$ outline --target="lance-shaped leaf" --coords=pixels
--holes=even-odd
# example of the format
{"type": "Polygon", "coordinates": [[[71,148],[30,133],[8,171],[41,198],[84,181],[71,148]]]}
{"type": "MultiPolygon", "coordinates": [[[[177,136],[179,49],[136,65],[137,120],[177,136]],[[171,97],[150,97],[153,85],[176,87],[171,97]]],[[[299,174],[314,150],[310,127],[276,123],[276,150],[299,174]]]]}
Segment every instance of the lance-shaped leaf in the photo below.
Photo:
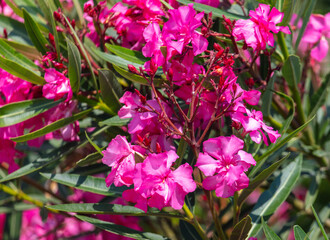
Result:
{"type": "Polygon", "coordinates": [[[41,55],[35,47],[23,43],[11,41],[6,39],[1,39],[13,48],[18,52],[22,54],[28,58],[33,60],[41,57],[41,55]]]}
{"type": "Polygon", "coordinates": [[[202,240],[201,236],[199,234],[196,230],[194,226],[186,221],[180,220],[179,224],[181,236],[183,240],[202,240]]]}
{"type": "MultiPolygon", "coordinates": [[[[1,179],[0,178],[0,183],[3,182],[10,181],[37,171],[51,164],[53,164],[59,162],[65,156],[69,154],[75,150],[86,145],[88,143],[87,139],[82,141],[78,143],[76,142],[71,142],[57,149],[56,149],[48,154],[44,155],[36,160],[30,163],[25,165],[19,169],[1,179]]],[[[93,132],[92,137],[94,137],[102,133],[108,129],[110,127],[106,126],[98,130],[94,133],[93,132]]]]}
{"type": "Polygon", "coordinates": [[[99,228],[115,234],[121,235],[121,236],[133,238],[139,240],[165,240],[169,239],[160,235],[148,232],[143,232],[135,230],[132,229],[121,225],[119,225],[109,222],[104,221],[89,217],[85,216],[77,215],[75,215],[75,217],[83,221],[88,222],[94,225],[99,228]]]}
{"type": "Polygon", "coordinates": [[[81,71],[81,57],[78,48],[74,45],[72,41],[68,39],[65,40],[67,40],[68,58],[69,62],[68,69],[68,75],[70,82],[71,87],[73,92],[76,93],[78,92],[80,87],[81,71]]]}
{"type": "Polygon", "coordinates": [[[267,240],[281,240],[281,238],[279,238],[276,234],[265,222],[263,218],[262,219],[262,226],[267,240]]]}
{"type": "Polygon", "coordinates": [[[119,101],[119,97],[121,97],[123,93],[122,94],[122,89],[119,83],[115,77],[112,71],[107,69],[102,69],[98,71],[99,73],[99,79],[100,85],[101,95],[104,101],[114,114],[115,115],[121,107],[121,103],[119,101]]]}
{"type": "Polygon", "coordinates": [[[315,176],[314,174],[311,178],[311,182],[308,190],[306,194],[305,201],[305,208],[306,210],[310,208],[314,203],[318,195],[320,185],[322,178],[321,174],[319,171],[315,171],[315,176]]]}
{"type": "MultiPolygon", "coordinates": [[[[311,206],[313,214],[315,218],[320,231],[321,231],[324,238],[324,240],[328,240],[327,234],[318,215],[315,210],[313,206],[311,206]]],[[[314,234],[314,236],[317,236],[317,234],[314,234]]],[[[328,218],[329,216],[329,211],[328,213],[328,218]]]]}
{"type": "Polygon", "coordinates": [[[224,16],[232,20],[241,19],[247,19],[247,17],[240,15],[235,14],[216,8],[206,5],[187,0],[176,0],[180,3],[185,4],[183,5],[193,4],[194,9],[201,12],[204,11],[205,13],[209,13],[212,12],[212,16],[215,17],[223,18],[223,16],[224,16]]]}
{"type": "Polygon", "coordinates": [[[282,2],[282,9],[280,9],[278,10],[284,13],[284,14],[283,18],[280,24],[278,25],[285,26],[288,24],[292,17],[294,6],[296,1],[294,0],[282,0],[278,2],[282,2]]]}
{"type": "Polygon", "coordinates": [[[258,175],[250,182],[248,187],[243,190],[239,197],[238,201],[238,205],[241,206],[251,193],[265,181],[283,162],[285,160],[289,157],[290,154],[287,154],[287,155],[278,161],[272,164],[271,166],[264,170],[258,175]]]}
{"type": "Polygon", "coordinates": [[[308,236],[303,230],[300,226],[296,225],[293,228],[295,240],[310,240],[308,236]]]}
{"type": "Polygon", "coordinates": [[[124,126],[128,124],[131,119],[127,118],[125,119],[121,119],[118,115],[113,117],[112,117],[99,123],[99,126],[106,126],[104,125],[111,126],[124,126]]]}
{"type": "Polygon", "coordinates": [[[252,226],[251,221],[252,221],[250,216],[247,216],[240,221],[240,222],[235,225],[231,235],[230,238],[230,240],[244,240],[247,238],[249,231],[250,230],[252,226]]]}
{"type": "Polygon", "coordinates": [[[74,203],[72,204],[63,204],[47,206],[48,209],[57,210],[59,211],[70,212],[81,214],[107,214],[114,215],[137,216],[153,216],[171,218],[177,218],[184,219],[186,218],[182,215],[171,213],[160,212],[159,210],[152,210],[147,213],[140,209],[132,206],[126,206],[118,204],[100,203],[74,203]]]}
{"type": "Polygon", "coordinates": [[[53,181],[60,183],[64,185],[72,187],[83,190],[89,192],[100,194],[106,196],[121,196],[122,192],[128,188],[124,186],[122,187],[116,187],[112,185],[110,188],[107,188],[105,183],[105,179],[103,178],[98,178],[90,176],[84,176],[76,174],[59,174],[41,173],[42,176],[53,181]]]}
{"type": "Polygon", "coordinates": [[[143,65],[146,62],[150,60],[150,58],[146,58],[141,52],[132,50],[127,48],[122,47],[117,45],[106,44],[107,49],[116,55],[120,56],[122,58],[131,62],[143,65]]]}
{"type": "Polygon", "coordinates": [[[72,123],[81,118],[85,116],[90,112],[93,110],[89,109],[76,114],[75,114],[70,117],[61,119],[54,122],[44,127],[33,132],[28,133],[24,135],[13,138],[11,138],[12,141],[17,142],[23,142],[31,140],[45,135],[51,132],[55,131],[64,127],[67,125],[72,123]]]}
{"type": "Polygon", "coordinates": [[[261,227],[261,218],[267,220],[286,199],[295,185],[300,176],[302,165],[302,155],[300,155],[295,161],[291,163],[281,171],[280,175],[274,180],[267,191],[263,192],[258,201],[252,210],[250,214],[252,221],[252,227],[249,233],[249,237],[257,235],[261,227]]]}
{"type": "Polygon", "coordinates": [[[6,215],[6,218],[4,226],[4,232],[3,239],[19,239],[20,235],[20,232],[22,224],[22,212],[20,211],[14,211],[6,215]]]}
{"type": "Polygon", "coordinates": [[[24,22],[26,30],[31,40],[36,48],[44,55],[45,55],[47,51],[49,51],[46,46],[48,44],[49,44],[45,37],[44,37],[39,28],[38,25],[30,15],[24,8],[23,10],[24,22]]]}
{"type": "Polygon", "coordinates": [[[41,113],[46,111],[55,106],[59,104],[62,100],[55,101],[46,99],[32,99],[34,100],[29,100],[18,102],[12,103],[5,105],[0,108],[0,127],[4,127],[16,124],[17,123],[24,121],[33,117],[41,113]]]}
{"type": "Polygon", "coordinates": [[[295,88],[297,88],[297,84],[299,83],[301,76],[301,64],[300,59],[299,57],[294,55],[290,55],[283,65],[282,70],[283,75],[290,88],[290,89],[295,88]]]}
{"type": "Polygon", "coordinates": [[[77,166],[83,166],[88,165],[94,163],[103,157],[103,155],[98,152],[93,152],[95,153],[92,153],[88,155],[84,158],[80,160],[77,162],[76,163],[77,166]]]}
{"type": "Polygon", "coordinates": [[[288,116],[284,122],[280,131],[281,136],[282,135],[277,141],[279,141],[283,138],[283,134],[285,134],[291,123],[294,117],[295,113],[295,105],[293,99],[287,95],[283,93],[279,92],[274,92],[278,95],[286,100],[290,105],[290,110],[288,114],[288,116]]]}
{"type": "Polygon", "coordinates": [[[29,38],[23,23],[20,22],[7,16],[0,14],[0,32],[3,32],[4,29],[6,29],[8,34],[8,37],[13,40],[16,41],[21,42],[19,43],[31,44],[31,42],[29,38]]]}
{"type": "Polygon", "coordinates": [[[30,68],[35,69],[34,73],[35,73],[40,76],[40,72],[38,70],[37,72],[38,67],[29,59],[23,55],[24,54],[19,53],[5,41],[2,39],[0,39],[0,54],[5,58],[19,64],[25,68],[30,68]]]}
{"type": "Polygon", "coordinates": [[[0,57],[0,68],[1,68],[9,73],[26,81],[39,85],[43,85],[45,82],[44,78],[38,75],[34,72],[28,69],[13,61],[7,59],[1,56],[0,57]]]}

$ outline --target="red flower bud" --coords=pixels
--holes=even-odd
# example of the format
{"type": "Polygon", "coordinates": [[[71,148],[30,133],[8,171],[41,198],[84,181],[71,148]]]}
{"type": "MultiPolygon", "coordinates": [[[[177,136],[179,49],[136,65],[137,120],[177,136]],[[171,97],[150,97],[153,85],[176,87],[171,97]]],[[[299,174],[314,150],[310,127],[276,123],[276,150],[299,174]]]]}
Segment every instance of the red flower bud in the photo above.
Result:
{"type": "Polygon", "coordinates": [[[128,68],[130,72],[131,71],[133,73],[138,74],[139,73],[135,67],[134,65],[130,64],[128,64],[128,68]]]}

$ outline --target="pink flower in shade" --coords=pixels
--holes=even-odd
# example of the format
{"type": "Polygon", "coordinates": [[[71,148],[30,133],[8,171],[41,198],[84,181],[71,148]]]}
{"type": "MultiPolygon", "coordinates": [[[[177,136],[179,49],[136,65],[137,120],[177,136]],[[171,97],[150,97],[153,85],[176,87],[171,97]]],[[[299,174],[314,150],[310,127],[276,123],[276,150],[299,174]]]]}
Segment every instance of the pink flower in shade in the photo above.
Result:
{"type": "Polygon", "coordinates": [[[217,8],[219,7],[220,3],[220,1],[218,0],[195,0],[196,3],[200,3],[203,4],[217,8]]]}
{"type": "Polygon", "coordinates": [[[5,224],[6,218],[6,214],[0,214],[0,240],[3,240],[3,236],[5,224]]]}
{"type": "Polygon", "coordinates": [[[251,165],[255,165],[256,163],[251,154],[244,151],[242,151],[244,144],[242,140],[234,136],[226,137],[221,136],[216,138],[210,139],[204,142],[203,147],[204,153],[199,154],[196,165],[207,177],[203,180],[203,187],[208,190],[215,190],[216,196],[226,198],[232,196],[235,192],[248,187],[249,179],[244,173],[251,165]]]}
{"type": "Polygon", "coordinates": [[[122,194],[125,200],[137,203],[136,207],[138,207],[145,211],[147,210],[147,206],[154,207],[161,209],[166,206],[170,206],[177,210],[181,209],[184,203],[185,195],[196,190],[196,184],[192,177],[193,168],[187,163],[180,166],[175,170],[172,170],[171,167],[178,157],[174,151],[170,151],[159,154],[149,154],[143,163],[138,163],[136,166],[136,172],[133,180],[134,182],[134,189],[127,190],[122,194]]]}
{"type": "Polygon", "coordinates": [[[320,63],[327,55],[329,50],[329,45],[328,40],[326,40],[330,38],[330,12],[324,16],[323,15],[315,14],[311,16],[308,24],[307,25],[306,30],[303,37],[301,41],[301,45],[300,50],[306,49],[309,45],[311,48],[311,57],[320,63]]]}
{"type": "Polygon", "coordinates": [[[107,187],[113,184],[118,187],[123,185],[130,186],[133,182],[133,178],[135,171],[135,160],[134,156],[135,152],[132,148],[132,146],[127,142],[126,138],[119,135],[117,135],[109,144],[106,150],[103,151],[104,156],[102,162],[112,168],[110,173],[106,179],[106,183],[107,187]]]}
{"type": "Polygon", "coordinates": [[[231,115],[233,121],[242,124],[245,133],[249,133],[250,136],[253,141],[259,144],[263,138],[264,143],[268,146],[268,139],[264,133],[265,131],[268,135],[269,139],[271,143],[274,143],[281,135],[271,127],[267,126],[263,121],[263,117],[262,112],[254,110],[250,111],[244,107],[239,107],[236,112],[231,115]]]}
{"type": "Polygon", "coordinates": [[[69,101],[72,97],[73,94],[71,88],[69,79],[63,74],[59,72],[52,68],[48,69],[45,69],[45,74],[44,78],[47,83],[43,86],[42,92],[43,90],[43,96],[48,99],[52,99],[57,100],[65,96],[66,96],[66,101],[69,101]]]}
{"type": "Polygon", "coordinates": [[[235,36],[237,41],[241,40],[245,40],[247,46],[252,47],[256,51],[262,50],[266,48],[266,43],[271,46],[274,46],[274,40],[273,33],[277,33],[281,31],[287,34],[291,33],[288,27],[275,26],[282,21],[284,14],[280,12],[274,7],[270,12],[270,6],[265,4],[259,4],[259,7],[254,11],[250,11],[249,15],[251,18],[247,20],[240,19],[236,21],[233,31],[233,36],[235,36]]]}
{"type": "Polygon", "coordinates": [[[10,140],[4,139],[0,139],[0,163],[6,163],[6,164],[8,168],[8,173],[11,173],[19,169],[19,165],[15,162],[15,158],[19,158],[23,156],[23,154],[15,149],[16,143],[10,140]]]}
{"type": "MultiPolygon", "coordinates": [[[[197,14],[193,7],[193,4],[188,4],[187,6],[183,6],[176,9],[172,9],[168,11],[169,15],[169,20],[164,24],[163,31],[163,36],[166,42],[166,46],[175,50],[180,54],[182,53],[184,46],[191,42],[193,47],[193,52],[195,56],[203,52],[207,49],[208,43],[207,39],[195,30],[202,25],[201,20],[204,16],[204,12],[199,13],[197,14]]],[[[171,51],[170,56],[174,55],[171,51]]]]}

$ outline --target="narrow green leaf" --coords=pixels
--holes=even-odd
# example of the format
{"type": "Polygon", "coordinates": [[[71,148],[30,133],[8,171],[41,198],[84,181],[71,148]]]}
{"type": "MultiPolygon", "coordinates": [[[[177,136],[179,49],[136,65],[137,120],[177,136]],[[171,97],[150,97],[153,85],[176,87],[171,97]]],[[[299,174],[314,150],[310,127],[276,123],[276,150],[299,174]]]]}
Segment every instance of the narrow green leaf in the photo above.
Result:
{"type": "Polygon", "coordinates": [[[14,48],[10,46],[7,42],[2,39],[0,39],[0,54],[5,58],[12,61],[17,63],[26,68],[32,68],[36,74],[40,76],[40,72],[37,70],[38,68],[33,62],[22,54],[17,52],[14,48]]]}
{"type": "Polygon", "coordinates": [[[88,155],[84,158],[80,160],[77,162],[76,163],[77,166],[84,166],[89,165],[96,162],[98,160],[102,158],[103,157],[99,152],[95,152],[93,153],[92,153],[88,155]]]}
{"type": "Polygon", "coordinates": [[[300,226],[296,225],[293,227],[295,240],[310,240],[308,236],[303,230],[300,226]]]}
{"type": "Polygon", "coordinates": [[[123,93],[122,94],[122,89],[120,85],[114,75],[112,71],[107,69],[100,69],[102,70],[98,70],[99,74],[99,79],[100,85],[101,95],[104,101],[113,112],[115,116],[116,114],[121,107],[121,103],[119,101],[119,97],[121,97],[123,93]]]}
{"type": "Polygon", "coordinates": [[[295,2],[297,1],[293,0],[283,0],[282,10],[278,10],[284,13],[283,19],[282,20],[280,24],[282,26],[286,26],[289,22],[291,20],[294,8],[295,2]]]}
{"type": "Polygon", "coordinates": [[[283,137],[283,136],[287,131],[294,117],[295,113],[295,104],[293,99],[287,95],[283,93],[279,92],[274,92],[278,95],[286,100],[290,105],[290,112],[289,110],[288,116],[284,122],[280,131],[281,136],[282,135],[277,141],[280,141],[283,137]]]}
{"type": "Polygon", "coordinates": [[[35,208],[35,206],[31,204],[20,202],[18,202],[11,206],[0,206],[0,213],[10,213],[14,211],[23,211],[28,210],[34,208],[35,208]]]}
{"type": "Polygon", "coordinates": [[[276,210],[286,199],[295,185],[300,176],[302,165],[302,155],[300,155],[295,161],[291,163],[281,171],[280,175],[271,184],[269,189],[262,193],[253,209],[250,214],[252,221],[252,227],[249,233],[249,237],[257,235],[261,227],[261,218],[267,218],[273,214],[276,210]]]}
{"type": "Polygon", "coordinates": [[[38,25],[30,15],[25,9],[23,9],[24,21],[25,26],[28,34],[35,47],[44,55],[45,55],[47,51],[49,51],[46,46],[48,44],[49,44],[45,37],[42,34],[40,30],[38,25]]]}
{"type": "Polygon", "coordinates": [[[78,92],[80,88],[81,70],[81,57],[78,49],[71,40],[67,39],[68,58],[69,62],[68,69],[68,76],[70,80],[70,84],[73,92],[76,93],[78,92]]]}
{"type": "Polygon", "coordinates": [[[124,126],[128,124],[131,119],[122,119],[118,116],[113,116],[115,117],[112,117],[99,123],[99,126],[103,126],[107,125],[108,126],[124,126]]]}
{"type": "Polygon", "coordinates": [[[37,59],[41,57],[41,55],[38,50],[34,47],[26,44],[12,41],[5,39],[1,39],[13,48],[18,52],[22,54],[28,58],[34,60],[32,59],[37,59]]]}
{"type": "Polygon", "coordinates": [[[238,206],[241,206],[251,193],[265,181],[284,161],[285,160],[291,155],[289,154],[287,154],[287,155],[278,161],[272,164],[271,166],[264,170],[251,181],[250,182],[248,187],[244,189],[240,195],[239,196],[238,202],[238,206]]]}
{"type": "Polygon", "coordinates": [[[265,91],[262,96],[262,103],[263,103],[261,107],[261,111],[262,111],[264,117],[270,116],[270,111],[272,100],[273,92],[273,88],[275,79],[276,78],[272,77],[267,85],[267,87],[265,91]]]}
{"type": "MultiPolygon", "coordinates": [[[[0,180],[0,183],[13,180],[37,171],[51,164],[53,164],[59,162],[63,157],[77,149],[86,145],[88,143],[87,139],[82,141],[78,143],[76,142],[72,142],[68,143],[62,147],[56,149],[50,153],[45,155],[30,163],[25,165],[19,169],[8,175],[0,180]]],[[[108,129],[108,126],[106,126],[92,134],[92,138],[102,133],[108,129]]]]}
{"type": "Polygon", "coordinates": [[[313,214],[316,220],[320,230],[321,230],[323,236],[325,240],[328,240],[328,238],[325,230],[318,215],[315,210],[313,206],[311,206],[313,214]]]}
{"type": "Polygon", "coordinates": [[[83,221],[88,222],[94,225],[99,228],[115,234],[121,235],[121,236],[133,238],[139,240],[166,240],[169,239],[160,235],[148,232],[141,232],[121,225],[117,225],[113,223],[100,220],[93,218],[88,217],[86,216],[76,215],[74,216],[83,221]]]}
{"type": "Polygon", "coordinates": [[[60,129],[65,126],[72,123],[88,114],[88,113],[92,111],[92,109],[89,109],[76,114],[75,114],[70,117],[61,119],[54,122],[42,128],[24,135],[13,138],[11,138],[12,141],[17,142],[25,142],[45,135],[56,130],[60,129]]]}
{"type": "Polygon", "coordinates": [[[198,232],[196,231],[195,227],[191,224],[185,221],[180,220],[179,224],[181,236],[183,240],[202,240],[202,239],[198,232]]]}
{"type": "Polygon", "coordinates": [[[44,78],[38,75],[34,72],[28,69],[13,61],[7,59],[1,56],[0,57],[0,68],[1,68],[6,71],[15,76],[32,83],[35,84],[39,85],[43,85],[45,82],[44,78]]]}
{"type": "Polygon", "coordinates": [[[327,98],[329,94],[330,80],[330,73],[325,77],[325,81],[322,84],[320,88],[318,89],[316,93],[315,92],[311,98],[311,104],[312,108],[308,116],[308,118],[316,114],[316,113],[320,107],[324,104],[325,104],[327,98]]]}
{"type": "Polygon", "coordinates": [[[96,151],[97,149],[97,152],[103,156],[102,150],[90,139],[86,131],[85,133],[86,137],[88,141],[95,149],[96,151]]]}
{"type": "Polygon", "coordinates": [[[4,227],[4,234],[3,239],[6,240],[6,239],[11,240],[16,240],[20,238],[20,234],[22,223],[22,212],[20,211],[14,211],[6,215],[6,219],[4,227]]]}
{"type": "Polygon", "coordinates": [[[216,8],[206,5],[187,0],[176,0],[184,5],[193,4],[194,9],[198,11],[205,11],[203,12],[208,13],[212,12],[212,16],[215,17],[223,18],[223,15],[228,18],[232,20],[243,19],[247,19],[247,17],[231,13],[224,11],[220,9],[216,8]]]}
{"type": "Polygon", "coordinates": [[[94,84],[94,86],[97,91],[97,93],[99,89],[96,77],[95,76],[92,65],[90,61],[87,53],[84,46],[80,40],[71,24],[65,16],[63,15],[64,18],[71,31],[72,35],[73,33],[74,38],[77,43],[78,44],[83,56],[86,61],[89,68],[90,72],[91,73],[94,84]]]}
{"type": "Polygon", "coordinates": [[[317,171],[316,170],[315,175],[312,176],[312,179],[308,190],[305,199],[305,208],[306,210],[310,208],[314,203],[318,195],[319,189],[320,184],[322,179],[321,174],[321,173],[317,171]]]}
{"type": "Polygon", "coordinates": [[[23,17],[23,14],[21,9],[20,9],[14,4],[13,3],[11,0],[4,0],[5,3],[12,9],[15,14],[21,17],[23,17]]]}
{"type": "Polygon", "coordinates": [[[31,44],[31,42],[29,38],[23,23],[20,22],[7,16],[0,14],[0,32],[3,32],[4,29],[6,29],[8,34],[8,37],[13,40],[22,43],[27,44],[31,44]]]}
{"type": "Polygon", "coordinates": [[[105,179],[103,178],[99,178],[91,176],[84,176],[77,174],[58,174],[44,173],[40,173],[42,176],[46,178],[61,184],[79,189],[89,192],[100,194],[106,196],[121,196],[122,192],[128,188],[124,186],[122,187],[117,187],[113,186],[113,185],[108,188],[106,186],[105,179]]]}
{"type": "Polygon", "coordinates": [[[126,60],[134,63],[143,65],[146,62],[150,60],[150,58],[146,58],[141,52],[132,50],[130,49],[115,45],[107,44],[106,45],[107,49],[116,55],[126,60]]]}
{"type": "Polygon", "coordinates": [[[276,234],[265,222],[263,218],[261,218],[262,222],[262,226],[267,240],[281,240],[281,238],[279,238],[276,234]]]}
{"type": "MultiPolygon", "coordinates": [[[[320,227],[319,229],[317,221],[314,221],[310,227],[309,232],[310,232],[309,237],[312,240],[320,240],[320,227]]],[[[329,220],[330,212],[330,205],[329,203],[320,210],[322,211],[319,211],[319,217],[322,222],[325,222],[328,218],[329,220]]]]}
{"type": "Polygon", "coordinates": [[[290,55],[286,60],[282,68],[282,72],[284,77],[290,88],[297,88],[297,84],[299,83],[301,76],[301,64],[300,59],[298,56],[294,55],[290,55]]]}
{"type": "Polygon", "coordinates": [[[234,226],[234,228],[230,237],[230,240],[243,240],[247,239],[248,233],[252,226],[251,221],[252,221],[250,216],[249,215],[244,218],[238,223],[234,226]]]}
{"type": "Polygon", "coordinates": [[[18,102],[12,103],[5,105],[0,108],[0,127],[4,127],[13,125],[31,118],[41,113],[46,111],[60,103],[62,100],[55,101],[46,99],[32,99],[34,100],[29,100],[18,102]]]}
{"type": "Polygon", "coordinates": [[[305,8],[302,16],[303,22],[302,27],[301,27],[296,41],[295,46],[296,52],[298,48],[301,40],[304,34],[307,24],[316,4],[317,0],[308,0],[307,5],[306,3],[305,8]]]}
{"type": "MultiPolygon", "coordinates": [[[[149,85],[149,84],[146,79],[127,70],[123,68],[119,67],[115,65],[113,65],[113,67],[117,73],[124,77],[125,78],[133,82],[144,85],[149,85]]],[[[153,80],[156,87],[161,87],[164,82],[164,80],[157,78],[153,80]]]]}

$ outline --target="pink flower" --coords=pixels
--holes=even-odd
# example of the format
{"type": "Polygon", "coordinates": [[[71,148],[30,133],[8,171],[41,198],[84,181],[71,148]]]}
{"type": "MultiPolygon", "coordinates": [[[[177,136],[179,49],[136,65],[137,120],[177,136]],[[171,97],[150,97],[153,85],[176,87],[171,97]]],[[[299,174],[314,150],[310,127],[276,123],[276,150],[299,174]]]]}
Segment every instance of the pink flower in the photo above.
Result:
{"type": "Polygon", "coordinates": [[[259,4],[259,7],[254,11],[250,11],[249,16],[252,18],[247,20],[240,19],[236,21],[233,31],[233,36],[235,36],[237,41],[241,40],[245,40],[247,46],[252,47],[256,51],[262,50],[266,48],[266,43],[271,46],[274,46],[274,40],[273,33],[277,33],[281,31],[287,34],[291,34],[290,33],[289,27],[275,26],[282,21],[284,14],[280,12],[274,7],[270,12],[270,6],[265,4],[259,4]]]}
{"type": "Polygon", "coordinates": [[[251,165],[255,165],[256,163],[251,154],[241,150],[244,145],[244,141],[234,136],[226,137],[221,136],[216,138],[210,139],[204,142],[203,147],[204,153],[199,154],[196,165],[207,177],[203,180],[203,187],[208,190],[215,190],[216,196],[226,198],[232,196],[235,192],[247,187],[249,182],[249,180],[245,173],[251,165]]]}
{"type": "Polygon", "coordinates": [[[169,15],[169,20],[164,24],[163,31],[163,36],[166,41],[168,47],[175,49],[181,55],[184,46],[191,42],[193,47],[193,52],[195,56],[203,52],[207,49],[208,43],[207,39],[195,30],[202,25],[201,20],[204,16],[204,12],[199,13],[197,14],[193,7],[193,4],[188,4],[187,6],[183,6],[176,9],[172,9],[168,11],[169,15]]]}
{"type": "Polygon", "coordinates": [[[19,169],[19,165],[15,162],[15,158],[18,158],[23,156],[23,154],[15,149],[16,143],[10,140],[0,138],[0,163],[6,163],[8,168],[8,173],[11,173],[19,169]]]}
{"type": "Polygon", "coordinates": [[[261,141],[262,138],[264,142],[268,147],[268,140],[265,134],[263,133],[265,132],[267,133],[271,143],[274,143],[281,135],[271,127],[267,126],[263,121],[263,117],[262,112],[254,110],[250,111],[244,107],[239,107],[236,112],[231,115],[232,116],[232,120],[235,121],[243,126],[245,133],[249,133],[252,140],[259,144],[261,141]]]}
{"type": "Polygon", "coordinates": [[[137,206],[146,211],[146,205],[160,209],[167,206],[170,206],[177,210],[181,209],[184,203],[185,195],[196,190],[196,184],[192,177],[193,168],[187,163],[180,166],[175,170],[172,170],[171,167],[178,157],[174,151],[170,151],[159,154],[151,154],[145,159],[143,163],[138,163],[136,166],[136,172],[134,178],[134,190],[128,190],[124,192],[123,196],[125,200],[137,202],[137,206]]]}
{"type": "Polygon", "coordinates": [[[196,3],[199,3],[211,6],[217,8],[219,7],[220,3],[220,1],[218,0],[195,0],[196,3]]]}
{"type": "Polygon", "coordinates": [[[110,142],[106,150],[103,151],[104,156],[102,162],[112,168],[110,173],[106,179],[106,184],[108,188],[112,184],[118,187],[123,185],[130,186],[133,182],[133,178],[135,171],[135,161],[134,156],[135,152],[127,141],[125,137],[118,135],[110,142]]]}
{"type": "Polygon", "coordinates": [[[43,96],[48,99],[52,99],[57,100],[65,96],[66,96],[66,101],[69,101],[72,97],[73,94],[71,88],[69,79],[66,77],[61,73],[52,68],[45,70],[45,75],[44,77],[47,83],[44,85],[42,90],[43,92],[43,96]]]}
{"type": "Polygon", "coordinates": [[[311,16],[310,19],[309,23],[307,25],[306,30],[303,37],[301,41],[302,47],[300,48],[307,48],[303,46],[308,44],[311,48],[311,54],[312,58],[319,62],[320,62],[327,56],[329,48],[328,40],[326,40],[330,38],[330,13],[329,13],[324,16],[317,14],[311,16]]]}
{"type": "Polygon", "coordinates": [[[131,5],[134,5],[142,9],[144,19],[150,19],[155,18],[155,17],[164,15],[164,13],[161,7],[163,6],[159,0],[123,0],[123,4],[124,3],[131,5]]]}

